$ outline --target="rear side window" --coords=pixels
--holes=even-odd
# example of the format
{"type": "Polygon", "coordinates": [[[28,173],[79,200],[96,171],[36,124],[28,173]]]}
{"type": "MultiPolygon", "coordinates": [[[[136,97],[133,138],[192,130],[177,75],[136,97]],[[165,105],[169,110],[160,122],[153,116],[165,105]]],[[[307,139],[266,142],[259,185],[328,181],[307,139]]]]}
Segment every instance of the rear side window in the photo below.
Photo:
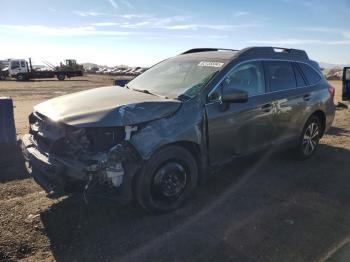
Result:
{"type": "Polygon", "coordinates": [[[291,63],[290,62],[278,61],[266,61],[265,64],[268,81],[270,87],[270,91],[278,91],[291,89],[296,88],[296,80],[293,68],[291,63]]]}
{"type": "Polygon", "coordinates": [[[310,66],[306,64],[300,63],[298,63],[304,74],[309,84],[310,85],[314,85],[318,83],[321,79],[321,76],[310,66]]]}
{"type": "Polygon", "coordinates": [[[307,84],[304,79],[301,73],[299,68],[298,68],[296,64],[293,64],[293,67],[295,75],[297,86],[298,87],[303,87],[307,86],[307,84]]]}

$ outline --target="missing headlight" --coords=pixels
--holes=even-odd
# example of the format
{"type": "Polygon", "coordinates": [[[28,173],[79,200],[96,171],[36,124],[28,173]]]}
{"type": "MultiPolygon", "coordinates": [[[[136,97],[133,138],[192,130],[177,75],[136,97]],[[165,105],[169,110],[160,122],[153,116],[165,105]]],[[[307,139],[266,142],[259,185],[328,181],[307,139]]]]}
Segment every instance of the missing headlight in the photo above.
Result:
{"type": "Polygon", "coordinates": [[[124,128],[120,127],[115,127],[113,128],[91,128],[87,130],[87,136],[89,140],[91,143],[91,151],[96,152],[105,152],[109,150],[111,148],[125,139],[125,133],[124,128]]]}

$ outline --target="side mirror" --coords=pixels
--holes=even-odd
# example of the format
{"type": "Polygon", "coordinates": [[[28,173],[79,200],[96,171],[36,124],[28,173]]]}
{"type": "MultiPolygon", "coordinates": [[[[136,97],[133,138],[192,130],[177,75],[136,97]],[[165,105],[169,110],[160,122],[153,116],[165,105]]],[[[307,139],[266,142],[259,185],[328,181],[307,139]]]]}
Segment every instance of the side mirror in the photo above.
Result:
{"type": "Polygon", "coordinates": [[[227,103],[244,103],[248,101],[248,92],[245,91],[240,89],[225,88],[222,93],[221,100],[222,102],[227,103]]]}

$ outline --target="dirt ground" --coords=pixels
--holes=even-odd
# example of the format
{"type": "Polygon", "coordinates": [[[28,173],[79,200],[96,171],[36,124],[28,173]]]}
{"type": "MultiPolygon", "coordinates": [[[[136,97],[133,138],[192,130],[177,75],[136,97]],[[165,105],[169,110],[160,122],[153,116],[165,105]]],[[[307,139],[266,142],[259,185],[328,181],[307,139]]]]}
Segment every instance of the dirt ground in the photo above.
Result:
{"type": "MultiPolygon", "coordinates": [[[[15,170],[18,179],[0,183],[0,261],[203,261],[325,261],[350,261],[350,109],[338,109],[333,127],[323,139],[317,153],[313,158],[302,162],[294,160],[288,152],[268,153],[234,162],[198,188],[193,197],[187,205],[173,213],[160,216],[151,216],[134,206],[121,206],[114,202],[103,199],[88,199],[88,204],[84,203],[81,196],[73,196],[50,199],[25,173],[21,168],[6,167],[0,169],[0,178],[15,170]]],[[[0,96],[12,96],[15,107],[15,117],[18,139],[28,130],[27,117],[34,105],[49,98],[72,92],[110,84],[113,77],[97,76],[88,76],[61,82],[56,80],[19,83],[14,81],[0,82],[0,96]]],[[[340,101],[341,89],[341,82],[331,82],[337,89],[335,102],[340,101]]]]}

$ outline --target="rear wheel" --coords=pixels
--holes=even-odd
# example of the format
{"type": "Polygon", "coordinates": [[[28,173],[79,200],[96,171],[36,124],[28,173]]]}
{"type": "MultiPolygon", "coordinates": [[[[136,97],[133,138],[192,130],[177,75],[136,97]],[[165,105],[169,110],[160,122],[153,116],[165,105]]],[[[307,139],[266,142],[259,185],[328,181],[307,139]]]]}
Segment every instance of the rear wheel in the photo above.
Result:
{"type": "Polygon", "coordinates": [[[321,137],[321,126],[319,118],[315,116],[311,116],[306,123],[303,129],[303,131],[299,141],[299,144],[297,150],[297,154],[299,159],[306,159],[312,156],[316,150],[319,144],[319,141],[321,137]]]}
{"type": "Polygon", "coordinates": [[[137,174],[134,186],[135,197],[137,201],[142,207],[148,211],[156,213],[164,213],[172,211],[181,206],[189,197],[195,187],[196,187],[198,179],[198,173],[197,162],[189,151],[179,146],[168,146],[156,152],[145,164],[141,171],[137,174]]]}
{"type": "Polygon", "coordinates": [[[65,74],[58,74],[57,77],[58,80],[61,81],[65,80],[65,74]]]}
{"type": "Polygon", "coordinates": [[[0,81],[2,81],[6,79],[5,75],[1,74],[0,75],[0,81]]]}

